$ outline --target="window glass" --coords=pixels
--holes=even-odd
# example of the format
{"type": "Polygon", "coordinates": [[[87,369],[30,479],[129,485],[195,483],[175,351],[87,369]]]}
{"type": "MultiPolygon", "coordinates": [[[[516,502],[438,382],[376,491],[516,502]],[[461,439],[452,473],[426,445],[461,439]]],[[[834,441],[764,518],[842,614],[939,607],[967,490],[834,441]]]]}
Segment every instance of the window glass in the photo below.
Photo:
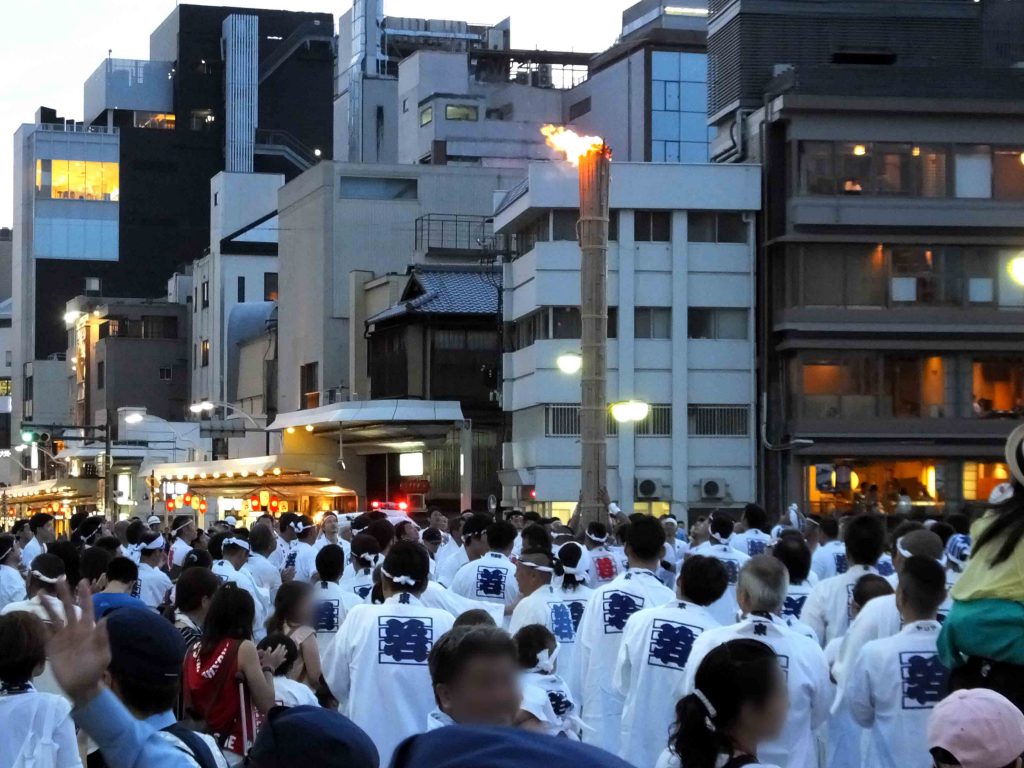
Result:
{"type": "Polygon", "coordinates": [[[800,142],[800,191],[806,194],[819,194],[832,195],[836,192],[834,160],[834,145],[830,142],[800,142]]]}
{"type": "Polygon", "coordinates": [[[553,234],[551,238],[555,241],[577,241],[576,229],[579,213],[575,210],[554,210],[552,217],[553,234]]]}
{"type": "Polygon", "coordinates": [[[419,119],[420,126],[425,126],[429,124],[433,121],[433,106],[426,106],[420,110],[419,119]]]}
{"type": "Polygon", "coordinates": [[[747,228],[741,213],[717,213],[717,242],[722,243],[747,243],[747,228]]]}
{"type": "Polygon", "coordinates": [[[879,244],[875,246],[853,246],[841,249],[844,258],[845,302],[846,306],[883,306],[886,302],[886,250],[879,244]]]}
{"type": "Polygon", "coordinates": [[[744,309],[722,308],[689,308],[688,313],[688,338],[695,339],[744,340],[748,338],[749,333],[748,324],[748,311],[744,309]]]}
{"type": "Polygon", "coordinates": [[[42,198],[99,201],[119,201],[119,167],[117,162],[46,159],[37,159],[36,164],[36,196],[42,198]]]}
{"type": "Polygon", "coordinates": [[[479,111],[477,106],[469,105],[450,104],[445,106],[445,116],[446,120],[457,121],[477,121],[479,111]]]}
{"type": "Polygon", "coordinates": [[[995,149],[993,156],[993,195],[995,199],[1008,199],[1017,200],[1024,199],[1024,152],[1019,148],[1013,149],[995,149]]]}
{"type": "Polygon", "coordinates": [[[716,220],[714,212],[690,212],[688,215],[688,242],[695,242],[714,243],[716,238],[716,220]]]}
{"type": "Polygon", "coordinates": [[[948,196],[947,167],[947,153],[944,147],[913,146],[911,150],[910,167],[910,195],[928,198],[939,198],[948,196]]]}
{"type": "Polygon", "coordinates": [[[979,418],[1018,418],[1024,414],[1024,364],[1020,359],[1004,357],[975,359],[972,364],[972,407],[973,415],[979,418]]]}
{"type": "Polygon", "coordinates": [[[552,312],[552,331],[551,338],[558,339],[579,339],[581,335],[581,321],[579,309],[575,307],[553,307],[552,312]]]}
{"type": "Polygon", "coordinates": [[[837,174],[840,193],[852,195],[861,194],[869,190],[870,184],[872,160],[870,146],[862,143],[839,143],[837,147],[836,162],[837,174]]]}
{"type": "Polygon", "coordinates": [[[956,148],[954,171],[955,187],[956,198],[992,198],[992,159],[989,146],[981,146],[961,146],[956,148]]]}
{"type": "Polygon", "coordinates": [[[264,272],[264,278],[263,301],[277,301],[278,297],[278,273],[274,272],[264,272]]]}

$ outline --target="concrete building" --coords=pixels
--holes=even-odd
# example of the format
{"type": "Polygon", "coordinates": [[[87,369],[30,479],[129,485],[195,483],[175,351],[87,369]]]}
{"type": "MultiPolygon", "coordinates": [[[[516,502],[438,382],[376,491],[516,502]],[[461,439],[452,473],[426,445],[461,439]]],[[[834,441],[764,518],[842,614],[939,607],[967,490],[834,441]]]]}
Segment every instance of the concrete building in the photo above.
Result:
{"type": "MultiPolygon", "coordinates": [[[[739,506],[755,498],[755,425],[752,407],[755,392],[754,295],[755,215],[760,206],[760,172],[756,166],[613,163],[608,288],[609,311],[608,394],[610,400],[640,399],[652,405],[649,418],[635,426],[610,424],[608,489],[623,507],[679,516],[710,507],[739,506]]],[[[504,315],[507,331],[502,404],[512,417],[511,442],[505,446],[502,482],[505,503],[534,501],[548,514],[569,515],[580,491],[579,378],[561,373],[555,361],[561,354],[579,350],[580,253],[575,234],[578,204],[577,176],[567,164],[531,164],[526,182],[500,199],[494,216],[497,233],[515,236],[514,258],[504,266],[504,315]]]]}
{"type": "Polygon", "coordinates": [[[867,2],[778,4],[743,0],[713,4],[709,40],[714,77],[709,120],[719,125],[716,158],[764,161],[767,194],[758,263],[761,390],[767,397],[767,438],[789,450],[765,451],[762,495],[773,509],[796,501],[806,510],[950,511],[986,502],[990,489],[1009,476],[1002,460],[1003,443],[1024,407],[1024,370],[1020,357],[1024,264],[1017,261],[1024,245],[1024,158],[1021,72],[1007,65],[1024,58],[1019,38],[1006,33],[1024,25],[1024,9],[1009,3],[924,2],[893,4],[867,2]],[[792,46],[812,27],[816,46],[792,46]]]}

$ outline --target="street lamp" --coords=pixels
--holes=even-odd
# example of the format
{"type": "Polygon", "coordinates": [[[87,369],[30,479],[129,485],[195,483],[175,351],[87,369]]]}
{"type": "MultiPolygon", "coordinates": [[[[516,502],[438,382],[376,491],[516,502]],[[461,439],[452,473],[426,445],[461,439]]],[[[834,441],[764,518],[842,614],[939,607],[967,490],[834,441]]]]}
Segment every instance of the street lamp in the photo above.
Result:
{"type": "Polygon", "coordinates": [[[581,370],[583,361],[581,355],[576,352],[567,352],[557,356],[556,363],[561,372],[568,375],[573,375],[577,373],[581,370]]]}
{"type": "Polygon", "coordinates": [[[176,456],[178,448],[177,441],[180,440],[190,444],[194,447],[190,451],[194,450],[200,454],[200,460],[203,459],[201,455],[204,451],[203,447],[193,439],[187,436],[182,434],[172,426],[172,423],[160,417],[151,414],[135,411],[125,415],[124,420],[126,424],[136,425],[148,421],[159,423],[167,429],[175,438],[173,442],[173,450],[176,461],[176,456]]]}
{"type": "Polygon", "coordinates": [[[219,407],[240,415],[250,423],[257,429],[262,431],[265,427],[259,424],[249,413],[236,406],[226,402],[203,400],[192,404],[189,407],[190,412],[194,414],[200,414],[206,412],[211,412],[219,407]]]}
{"type": "Polygon", "coordinates": [[[650,412],[650,405],[646,402],[634,400],[617,402],[610,405],[610,411],[614,420],[619,423],[637,423],[642,421],[647,418],[650,412]]]}
{"type": "Polygon", "coordinates": [[[1010,260],[1007,269],[1010,276],[1018,285],[1024,285],[1024,251],[1010,260]]]}

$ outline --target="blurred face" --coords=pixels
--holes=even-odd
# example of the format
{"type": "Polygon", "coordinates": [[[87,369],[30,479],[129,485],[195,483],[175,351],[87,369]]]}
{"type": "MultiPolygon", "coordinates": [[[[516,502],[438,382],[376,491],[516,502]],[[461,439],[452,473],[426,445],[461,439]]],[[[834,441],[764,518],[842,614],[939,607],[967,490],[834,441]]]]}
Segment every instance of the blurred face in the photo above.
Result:
{"type": "Polygon", "coordinates": [[[40,542],[47,543],[52,542],[55,538],[55,533],[54,522],[50,521],[44,526],[38,529],[36,533],[36,537],[40,542]]]}
{"type": "Polygon", "coordinates": [[[298,623],[306,625],[313,623],[313,595],[309,594],[301,600],[296,609],[295,619],[298,623]]]}
{"type": "Polygon", "coordinates": [[[678,525],[674,519],[667,518],[661,521],[666,534],[666,537],[670,540],[674,540],[678,529],[678,525]]]}
{"type": "Polygon", "coordinates": [[[17,539],[13,543],[12,549],[4,560],[4,564],[7,564],[17,568],[21,560],[21,548],[17,539]]]}
{"type": "Polygon", "coordinates": [[[708,541],[710,537],[709,528],[709,519],[706,517],[698,517],[691,528],[690,535],[692,542],[696,544],[708,541]]]}
{"type": "Polygon", "coordinates": [[[519,710],[521,699],[518,678],[519,673],[514,660],[508,657],[481,656],[472,659],[466,664],[457,679],[450,684],[437,686],[435,690],[440,703],[440,708],[459,724],[474,725],[511,726],[519,710]]]}
{"type": "Polygon", "coordinates": [[[525,596],[533,593],[546,582],[542,577],[542,573],[528,566],[521,562],[516,565],[515,577],[521,594],[525,596]]]}
{"type": "Polygon", "coordinates": [[[322,522],[322,530],[325,536],[333,539],[338,535],[340,528],[340,524],[337,518],[333,515],[329,515],[324,518],[322,522]]]}
{"type": "Polygon", "coordinates": [[[440,542],[436,541],[428,541],[424,540],[422,543],[427,550],[431,557],[435,556],[440,546],[440,542]]]}
{"type": "Polygon", "coordinates": [[[780,669],[776,668],[773,692],[765,702],[759,705],[746,704],[741,713],[741,720],[745,730],[754,735],[759,743],[774,740],[779,736],[785,724],[788,715],[789,703],[787,684],[780,669]]]}
{"type": "Polygon", "coordinates": [[[438,510],[435,510],[430,513],[429,522],[429,526],[445,533],[448,529],[448,521],[446,516],[438,510]]]}
{"type": "Polygon", "coordinates": [[[419,542],[419,531],[415,525],[403,525],[400,534],[400,539],[404,541],[413,542],[419,542]]]}
{"type": "Polygon", "coordinates": [[[472,559],[477,559],[487,553],[488,550],[487,537],[485,533],[480,535],[474,536],[470,539],[465,541],[464,545],[468,556],[472,559]]]}
{"type": "Polygon", "coordinates": [[[514,514],[510,517],[509,522],[514,526],[517,531],[522,531],[525,526],[525,517],[521,514],[514,514]]]}

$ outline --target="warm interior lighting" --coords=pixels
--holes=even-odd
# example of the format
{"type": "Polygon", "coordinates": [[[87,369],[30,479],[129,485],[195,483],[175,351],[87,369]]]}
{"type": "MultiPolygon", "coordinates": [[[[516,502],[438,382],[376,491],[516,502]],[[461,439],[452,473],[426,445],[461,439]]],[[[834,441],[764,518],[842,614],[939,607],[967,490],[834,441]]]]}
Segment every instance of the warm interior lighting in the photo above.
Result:
{"type": "Polygon", "coordinates": [[[921,148],[918,146],[914,146],[912,149],[912,156],[915,157],[919,157],[921,154],[921,148]]]}
{"type": "Polygon", "coordinates": [[[1022,152],[1019,156],[1020,161],[1023,165],[1024,163],[1024,152],[1022,152]]]}
{"type": "Polygon", "coordinates": [[[311,424],[307,424],[304,429],[308,432],[313,432],[315,427],[311,424]]]}
{"type": "Polygon", "coordinates": [[[856,156],[865,156],[867,151],[865,146],[861,144],[856,144],[853,149],[853,154],[856,156]]]}
{"type": "Polygon", "coordinates": [[[289,427],[285,430],[289,434],[294,434],[295,432],[296,431],[294,427],[289,427]]]}
{"type": "Polygon", "coordinates": [[[63,316],[64,321],[68,326],[72,325],[82,316],[82,312],[77,310],[73,310],[66,312],[63,316]]]}
{"type": "Polygon", "coordinates": [[[565,127],[548,124],[541,127],[541,132],[545,139],[548,146],[566,155],[566,159],[574,166],[578,165],[580,158],[590,152],[596,152],[605,151],[605,145],[602,138],[594,136],[581,136],[574,131],[565,127]]]}

